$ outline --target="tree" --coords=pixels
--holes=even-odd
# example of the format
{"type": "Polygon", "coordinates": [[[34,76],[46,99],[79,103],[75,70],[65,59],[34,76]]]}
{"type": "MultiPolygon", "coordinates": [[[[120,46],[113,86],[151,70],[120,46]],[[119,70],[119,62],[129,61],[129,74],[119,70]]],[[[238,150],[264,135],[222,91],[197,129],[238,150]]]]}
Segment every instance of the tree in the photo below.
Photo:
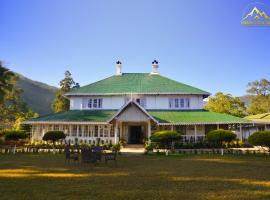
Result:
{"type": "Polygon", "coordinates": [[[256,132],[249,136],[248,141],[250,144],[255,145],[261,146],[265,146],[269,148],[270,148],[270,131],[259,131],[257,132],[256,132]]]}
{"type": "Polygon", "coordinates": [[[3,101],[4,97],[8,91],[11,91],[13,89],[14,83],[15,74],[8,69],[4,67],[1,61],[0,62],[0,104],[3,101]]]}
{"type": "Polygon", "coordinates": [[[69,110],[70,103],[69,99],[68,99],[65,97],[63,95],[71,90],[71,89],[80,87],[78,83],[75,83],[72,77],[70,72],[66,70],[64,79],[60,81],[60,90],[59,88],[56,92],[56,96],[53,103],[52,107],[53,107],[54,112],[58,112],[67,111],[69,110]]]}
{"type": "Polygon", "coordinates": [[[49,141],[54,143],[53,144],[57,141],[64,139],[65,139],[66,135],[61,131],[47,131],[49,132],[45,133],[42,139],[45,141],[49,141]]]}
{"type": "Polygon", "coordinates": [[[179,132],[167,130],[163,130],[165,131],[158,131],[156,132],[150,137],[151,141],[159,143],[163,145],[167,148],[171,145],[171,148],[173,148],[173,142],[180,139],[181,138],[181,134],[179,132]]]}
{"type": "Polygon", "coordinates": [[[14,86],[12,90],[6,93],[3,99],[2,103],[0,103],[0,123],[2,127],[2,129],[6,129],[17,128],[20,124],[20,123],[26,119],[34,116],[35,115],[27,106],[23,101],[22,103],[21,96],[22,90],[17,88],[14,86]]]}
{"type": "Polygon", "coordinates": [[[221,92],[219,92],[214,95],[215,96],[209,97],[209,101],[207,103],[204,108],[207,110],[214,112],[221,113],[223,113],[239,117],[242,117],[246,115],[246,108],[244,104],[239,97],[234,97],[230,94],[225,94],[221,92]]]}
{"type": "Polygon", "coordinates": [[[270,81],[269,81],[265,79],[261,79],[261,80],[248,83],[249,90],[248,88],[247,92],[252,95],[251,98],[251,103],[247,111],[248,113],[253,114],[260,114],[268,112],[270,112],[270,81]]]}
{"type": "Polygon", "coordinates": [[[248,83],[248,85],[249,89],[247,91],[249,94],[258,95],[266,96],[270,94],[270,81],[269,81],[266,79],[263,79],[259,80],[258,82],[258,80],[248,83]]]}
{"type": "Polygon", "coordinates": [[[251,114],[261,114],[270,112],[270,95],[265,96],[261,95],[251,96],[252,101],[250,105],[247,110],[248,113],[251,114]]]}
{"type": "Polygon", "coordinates": [[[223,142],[224,143],[228,143],[236,139],[236,134],[229,130],[219,129],[218,130],[214,130],[207,133],[206,138],[209,142],[217,144],[221,146],[223,142]]]}

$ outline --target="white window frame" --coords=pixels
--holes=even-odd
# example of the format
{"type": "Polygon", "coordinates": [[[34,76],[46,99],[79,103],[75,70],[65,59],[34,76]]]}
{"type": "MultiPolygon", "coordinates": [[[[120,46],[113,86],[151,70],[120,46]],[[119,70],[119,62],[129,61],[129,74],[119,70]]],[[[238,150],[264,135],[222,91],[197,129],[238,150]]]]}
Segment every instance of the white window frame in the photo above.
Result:
{"type": "Polygon", "coordinates": [[[87,109],[102,109],[103,107],[103,98],[89,98],[87,104],[87,109]]]}
{"type": "Polygon", "coordinates": [[[188,109],[190,108],[190,98],[177,97],[173,97],[168,99],[168,103],[169,109],[177,110],[188,109]]]}

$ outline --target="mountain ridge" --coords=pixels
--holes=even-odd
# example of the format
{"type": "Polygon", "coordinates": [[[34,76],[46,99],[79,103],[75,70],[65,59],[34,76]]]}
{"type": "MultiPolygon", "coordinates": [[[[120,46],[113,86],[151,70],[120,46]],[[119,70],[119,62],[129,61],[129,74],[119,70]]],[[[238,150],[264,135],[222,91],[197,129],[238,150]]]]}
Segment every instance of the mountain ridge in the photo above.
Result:
{"type": "Polygon", "coordinates": [[[16,87],[22,89],[23,91],[21,95],[22,99],[32,111],[38,113],[39,115],[43,115],[48,114],[53,112],[52,108],[51,107],[53,101],[55,97],[55,93],[57,89],[57,87],[51,86],[45,83],[33,80],[24,76],[24,75],[17,73],[16,74],[18,77],[17,84],[16,82],[16,87]]]}

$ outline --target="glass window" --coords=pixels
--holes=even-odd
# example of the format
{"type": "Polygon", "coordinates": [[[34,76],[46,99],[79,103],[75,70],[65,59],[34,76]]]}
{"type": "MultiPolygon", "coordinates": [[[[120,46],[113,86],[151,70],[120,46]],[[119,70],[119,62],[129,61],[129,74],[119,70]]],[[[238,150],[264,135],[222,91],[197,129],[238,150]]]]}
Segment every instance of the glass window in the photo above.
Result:
{"type": "Polygon", "coordinates": [[[102,108],[102,99],[98,99],[98,108],[102,108]]]}
{"type": "Polygon", "coordinates": [[[88,106],[88,108],[92,108],[92,99],[89,99],[88,106]]]}
{"type": "Polygon", "coordinates": [[[77,136],[77,127],[78,126],[74,125],[72,127],[72,136],[75,137],[77,136]]]}
{"type": "Polygon", "coordinates": [[[181,108],[184,108],[184,99],[180,99],[180,104],[181,108]]]}
{"type": "Polygon", "coordinates": [[[93,108],[97,108],[97,104],[98,106],[97,102],[98,100],[97,99],[93,99],[93,108]]]}
{"type": "Polygon", "coordinates": [[[114,137],[114,128],[115,127],[111,126],[110,133],[110,137],[114,137]]]}
{"type": "Polygon", "coordinates": [[[101,127],[100,125],[100,136],[98,137],[103,137],[103,130],[104,130],[102,125],[101,127]]]}
{"type": "Polygon", "coordinates": [[[95,128],[94,137],[98,137],[98,126],[95,126],[95,128]]]}
{"type": "Polygon", "coordinates": [[[179,108],[179,99],[176,98],[175,101],[175,108],[179,108]]]}

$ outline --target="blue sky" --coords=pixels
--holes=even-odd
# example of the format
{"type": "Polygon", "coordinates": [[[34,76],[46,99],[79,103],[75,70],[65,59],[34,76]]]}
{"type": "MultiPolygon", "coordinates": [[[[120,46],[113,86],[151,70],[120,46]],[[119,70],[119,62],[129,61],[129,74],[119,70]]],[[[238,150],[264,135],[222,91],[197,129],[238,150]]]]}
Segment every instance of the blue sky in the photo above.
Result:
{"type": "MultiPolygon", "coordinates": [[[[254,80],[264,78],[270,79],[270,27],[245,27],[239,24],[245,7],[255,1],[241,0],[130,0],[115,0],[111,1],[95,0],[24,0],[0,0],[0,22],[1,26],[0,37],[0,59],[4,61],[7,67],[32,79],[40,81],[56,86],[66,70],[70,70],[75,80],[83,85],[105,78],[115,73],[115,61],[122,60],[124,72],[150,72],[152,59],[157,59],[160,63],[160,73],[173,79],[195,86],[213,93],[220,91],[237,95],[244,95],[247,83],[254,80]]],[[[270,7],[270,1],[259,1],[266,4],[270,7]]]]}

